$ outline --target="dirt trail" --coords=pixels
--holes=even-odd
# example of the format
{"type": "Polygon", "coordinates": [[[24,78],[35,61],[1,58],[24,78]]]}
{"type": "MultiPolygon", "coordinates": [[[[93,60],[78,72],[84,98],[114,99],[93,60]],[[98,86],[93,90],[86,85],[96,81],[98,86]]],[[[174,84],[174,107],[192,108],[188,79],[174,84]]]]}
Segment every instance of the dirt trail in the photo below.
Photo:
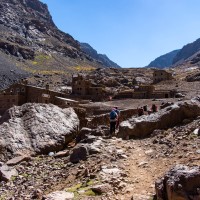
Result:
{"type": "Polygon", "coordinates": [[[170,157],[164,157],[159,154],[161,153],[156,147],[156,145],[152,144],[150,138],[142,140],[137,140],[125,141],[127,142],[121,146],[126,154],[128,156],[126,160],[121,160],[119,165],[125,166],[124,170],[128,172],[128,182],[126,186],[123,190],[122,193],[117,195],[115,199],[123,200],[127,200],[132,198],[134,200],[147,200],[151,199],[155,193],[155,181],[159,178],[163,176],[168,170],[177,164],[186,164],[190,163],[196,164],[200,164],[200,162],[195,159],[192,163],[190,158],[180,158],[182,151],[178,152],[170,157]]]}
{"type": "Polygon", "coordinates": [[[138,199],[144,199],[142,200],[149,199],[154,193],[154,181],[155,177],[154,176],[155,166],[150,165],[149,160],[145,153],[142,142],[140,140],[136,140],[131,142],[129,141],[126,143],[129,144],[125,146],[124,149],[128,155],[128,157],[126,161],[122,161],[121,165],[125,165],[125,170],[128,170],[128,178],[129,182],[128,182],[126,187],[124,190],[122,195],[118,195],[117,198],[123,200],[131,199],[133,196],[135,200],[138,199]]]}

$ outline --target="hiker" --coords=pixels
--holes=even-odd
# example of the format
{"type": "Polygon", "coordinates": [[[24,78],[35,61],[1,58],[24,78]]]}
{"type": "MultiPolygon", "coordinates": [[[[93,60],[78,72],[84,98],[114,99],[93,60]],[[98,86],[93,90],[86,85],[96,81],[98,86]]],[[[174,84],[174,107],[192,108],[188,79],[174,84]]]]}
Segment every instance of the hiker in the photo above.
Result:
{"type": "Polygon", "coordinates": [[[154,104],[153,103],[151,109],[153,113],[157,112],[157,106],[154,104]]]}
{"type": "Polygon", "coordinates": [[[144,104],[143,109],[146,113],[148,110],[147,109],[147,105],[145,105],[144,104]]]}
{"type": "Polygon", "coordinates": [[[116,123],[116,129],[118,129],[119,125],[120,116],[120,112],[118,108],[119,107],[115,107],[115,111],[117,114],[118,115],[116,123]]]}
{"type": "Polygon", "coordinates": [[[114,107],[110,113],[110,136],[115,135],[115,133],[116,123],[118,119],[118,116],[116,112],[114,111],[116,110],[114,107]]]}
{"type": "Polygon", "coordinates": [[[141,108],[137,108],[138,114],[138,116],[140,116],[144,115],[144,111],[143,107],[139,107],[141,108]]]}

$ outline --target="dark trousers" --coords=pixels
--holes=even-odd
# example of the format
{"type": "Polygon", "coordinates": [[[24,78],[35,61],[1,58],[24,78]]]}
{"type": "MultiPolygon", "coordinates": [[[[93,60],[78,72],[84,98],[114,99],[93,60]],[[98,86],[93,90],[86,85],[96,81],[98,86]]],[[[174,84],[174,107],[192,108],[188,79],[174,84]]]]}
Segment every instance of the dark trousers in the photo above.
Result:
{"type": "Polygon", "coordinates": [[[110,122],[110,135],[112,135],[114,133],[115,134],[116,121],[112,121],[114,122],[110,122]]]}

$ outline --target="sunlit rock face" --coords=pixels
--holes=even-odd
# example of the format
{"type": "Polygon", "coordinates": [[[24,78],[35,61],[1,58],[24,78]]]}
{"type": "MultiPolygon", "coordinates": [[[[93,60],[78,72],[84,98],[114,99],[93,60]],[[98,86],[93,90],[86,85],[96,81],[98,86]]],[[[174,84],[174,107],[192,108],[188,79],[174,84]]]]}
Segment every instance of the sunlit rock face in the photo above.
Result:
{"type": "Polygon", "coordinates": [[[193,118],[197,117],[200,113],[200,108],[198,103],[197,102],[193,102],[187,101],[189,102],[183,102],[172,105],[161,110],[159,112],[153,113],[149,115],[144,115],[140,117],[133,117],[130,119],[121,123],[120,126],[119,132],[121,137],[127,138],[125,136],[144,137],[149,135],[156,129],[168,129],[166,128],[172,127],[182,122],[184,119],[193,118]]]}
{"type": "Polygon", "coordinates": [[[61,150],[65,146],[66,142],[70,141],[76,133],[77,127],[79,125],[79,121],[78,117],[73,109],[71,108],[62,109],[54,105],[50,104],[34,104],[28,103],[21,106],[16,106],[10,109],[3,115],[1,119],[0,132],[0,139],[1,156],[6,155],[11,155],[15,153],[22,154],[38,154],[61,150]]]}

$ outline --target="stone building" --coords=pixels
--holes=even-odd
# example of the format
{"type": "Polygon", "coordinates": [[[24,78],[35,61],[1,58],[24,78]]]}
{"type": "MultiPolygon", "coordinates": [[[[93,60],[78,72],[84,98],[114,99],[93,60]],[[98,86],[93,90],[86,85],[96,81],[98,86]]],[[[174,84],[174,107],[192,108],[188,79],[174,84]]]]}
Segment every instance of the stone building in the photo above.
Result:
{"type": "Polygon", "coordinates": [[[64,93],[54,91],[49,89],[49,87],[47,84],[46,88],[42,88],[29,85],[25,82],[21,83],[14,84],[0,93],[0,113],[4,112],[6,110],[14,105],[19,106],[25,103],[31,102],[34,103],[51,103],[57,105],[61,107],[65,107],[78,104],[78,102],[67,98],[70,95],[68,95],[64,93]]]}
{"type": "Polygon", "coordinates": [[[153,75],[153,83],[157,83],[161,81],[167,80],[171,80],[172,78],[172,74],[164,70],[154,70],[153,75]]]}
{"type": "Polygon", "coordinates": [[[155,87],[152,85],[139,85],[134,87],[136,88],[133,90],[127,90],[121,91],[113,97],[116,99],[131,98],[136,99],[142,99],[159,98],[170,98],[174,97],[174,93],[172,91],[168,90],[155,90],[155,87]]]}
{"type": "Polygon", "coordinates": [[[122,99],[127,98],[133,98],[134,92],[134,90],[123,90],[121,91],[113,97],[115,98],[113,99],[119,99],[124,98],[122,99]]]}
{"type": "Polygon", "coordinates": [[[133,98],[138,99],[136,98],[140,99],[145,98],[143,99],[151,98],[151,95],[155,89],[154,86],[150,85],[137,85],[139,86],[135,86],[134,92],[133,94],[133,98]]]}
{"type": "Polygon", "coordinates": [[[105,97],[105,91],[103,86],[100,86],[92,82],[88,77],[81,75],[77,74],[79,75],[73,76],[72,77],[72,95],[85,99],[99,100],[105,97]]]}

